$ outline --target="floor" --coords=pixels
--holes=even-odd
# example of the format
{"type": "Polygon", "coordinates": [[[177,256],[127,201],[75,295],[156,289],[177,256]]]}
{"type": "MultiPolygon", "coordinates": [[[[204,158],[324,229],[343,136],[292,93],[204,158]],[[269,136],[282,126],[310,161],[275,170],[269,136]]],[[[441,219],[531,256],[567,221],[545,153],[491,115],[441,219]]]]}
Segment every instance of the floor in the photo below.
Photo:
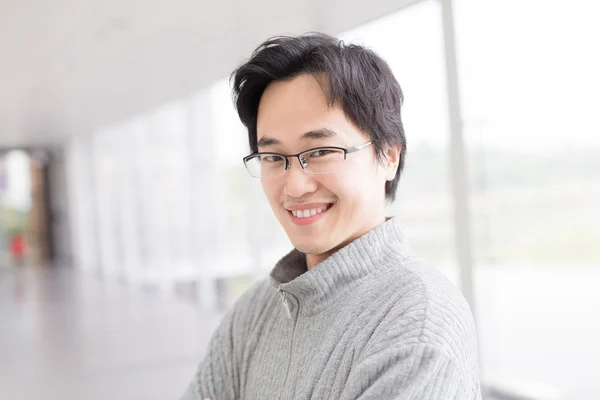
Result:
{"type": "MultiPolygon", "coordinates": [[[[220,318],[220,314],[201,310],[192,301],[166,296],[71,269],[31,268],[11,269],[0,267],[0,399],[38,400],[155,399],[178,399],[191,379],[208,341],[220,318]]],[[[480,268],[475,275],[478,322],[483,378],[488,382],[495,382],[502,388],[517,388],[519,392],[536,394],[526,397],[531,399],[600,400],[597,361],[600,357],[600,268],[539,268],[513,267],[480,268]]]]}
{"type": "Polygon", "coordinates": [[[26,268],[15,270],[0,267],[0,399],[36,399],[55,400],[91,399],[178,399],[191,379],[209,338],[219,320],[219,314],[200,311],[189,301],[163,297],[159,295],[68,269],[26,268]]]}

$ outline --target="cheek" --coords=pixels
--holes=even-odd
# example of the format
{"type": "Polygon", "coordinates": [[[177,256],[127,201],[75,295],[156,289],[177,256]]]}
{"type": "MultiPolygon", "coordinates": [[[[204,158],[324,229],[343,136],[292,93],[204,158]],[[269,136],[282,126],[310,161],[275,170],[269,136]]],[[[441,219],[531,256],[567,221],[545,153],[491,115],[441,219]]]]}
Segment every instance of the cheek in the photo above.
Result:
{"type": "Polygon", "coordinates": [[[263,190],[268,201],[273,208],[280,203],[280,194],[281,192],[279,188],[281,186],[274,180],[262,180],[261,182],[263,190]]]}
{"type": "Polygon", "coordinates": [[[326,191],[336,196],[345,208],[352,208],[353,204],[357,203],[358,197],[363,189],[363,185],[361,183],[363,178],[360,172],[353,169],[345,169],[334,174],[325,176],[325,174],[321,179],[321,187],[326,191]]]}
{"type": "Polygon", "coordinates": [[[378,196],[378,189],[384,187],[385,179],[377,165],[368,162],[357,163],[350,168],[344,170],[337,184],[340,195],[345,194],[348,200],[352,203],[370,203],[371,199],[378,196]]]}

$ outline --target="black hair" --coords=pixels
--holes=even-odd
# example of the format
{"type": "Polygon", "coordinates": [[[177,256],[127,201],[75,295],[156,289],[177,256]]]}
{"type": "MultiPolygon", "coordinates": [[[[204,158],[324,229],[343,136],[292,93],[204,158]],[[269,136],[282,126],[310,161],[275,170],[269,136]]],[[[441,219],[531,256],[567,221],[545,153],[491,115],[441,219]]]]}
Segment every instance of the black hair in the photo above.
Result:
{"type": "Polygon", "coordinates": [[[326,94],[329,105],[339,104],[349,120],[373,141],[378,161],[382,163],[385,158],[385,152],[389,146],[400,145],[401,149],[397,174],[393,180],[386,182],[385,191],[386,197],[390,202],[394,201],[406,154],[406,140],[401,115],[403,96],[402,90],[387,63],[373,51],[360,45],[348,44],[331,36],[319,32],[297,36],[279,36],[270,38],[256,48],[249,59],[235,70],[231,76],[234,102],[240,119],[248,130],[250,148],[252,152],[257,152],[257,116],[260,99],[267,86],[274,81],[289,80],[303,74],[309,74],[326,77],[326,94]]]}

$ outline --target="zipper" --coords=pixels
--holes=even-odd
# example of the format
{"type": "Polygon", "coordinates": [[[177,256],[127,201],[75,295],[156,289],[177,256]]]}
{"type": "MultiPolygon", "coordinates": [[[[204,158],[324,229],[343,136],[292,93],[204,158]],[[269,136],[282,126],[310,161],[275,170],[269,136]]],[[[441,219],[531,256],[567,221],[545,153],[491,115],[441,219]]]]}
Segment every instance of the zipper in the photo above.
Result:
{"type": "Polygon", "coordinates": [[[288,319],[292,319],[292,317],[288,301],[286,297],[284,292],[279,288],[277,288],[278,291],[282,299],[283,305],[285,309],[288,319]]]}
{"type": "MultiPolygon", "coordinates": [[[[287,381],[292,362],[293,355],[293,351],[295,335],[296,328],[299,311],[299,303],[296,312],[296,317],[293,323],[294,323],[292,333],[292,337],[290,347],[290,352],[286,372],[278,400],[282,400],[283,393],[286,386],[287,381]]],[[[277,289],[281,296],[284,308],[285,308],[288,318],[288,319],[292,319],[292,315],[290,309],[288,300],[285,295],[285,292],[278,288],[277,289]]]]}

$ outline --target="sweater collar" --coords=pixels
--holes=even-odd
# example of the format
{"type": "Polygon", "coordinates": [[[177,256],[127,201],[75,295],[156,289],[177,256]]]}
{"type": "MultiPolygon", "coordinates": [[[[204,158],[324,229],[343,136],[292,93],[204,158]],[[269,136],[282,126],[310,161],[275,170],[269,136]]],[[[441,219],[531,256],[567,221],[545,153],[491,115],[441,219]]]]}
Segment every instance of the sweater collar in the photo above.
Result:
{"type": "Polygon", "coordinates": [[[404,242],[404,238],[397,218],[391,218],[334,253],[309,271],[307,269],[305,254],[294,249],[279,261],[270,274],[272,285],[283,291],[294,295],[300,304],[301,311],[309,314],[318,312],[323,309],[334,300],[346,294],[360,283],[365,278],[390,265],[386,260],[390,259],[401,260],[410,258],[410,251],[404,242]]]}

